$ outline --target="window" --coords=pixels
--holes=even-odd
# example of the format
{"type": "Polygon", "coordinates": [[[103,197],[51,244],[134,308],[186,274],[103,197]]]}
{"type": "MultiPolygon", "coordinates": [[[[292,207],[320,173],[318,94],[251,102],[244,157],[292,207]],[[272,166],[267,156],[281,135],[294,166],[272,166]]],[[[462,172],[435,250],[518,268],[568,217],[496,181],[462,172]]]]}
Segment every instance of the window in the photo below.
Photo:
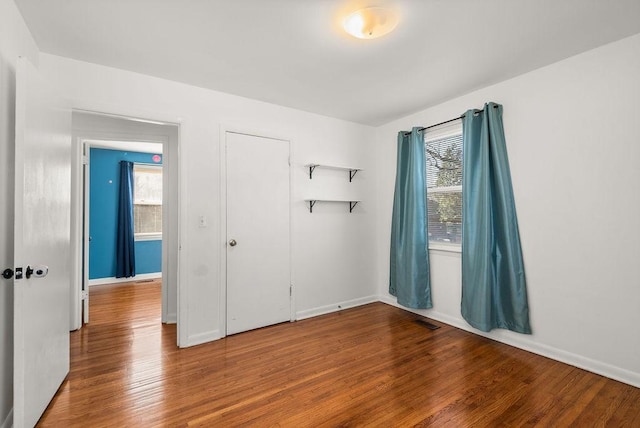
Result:
{"type": "Polygon", "coordinates": [[[452,125],[440,127],[425,132],[425,143],[427,178],[427,196],[429,247],[433,249],[446,249],[459,251],[461,245],[462,231],[462,130],[460,122],[456,122],[452,125]]]}
{"type": "Polygon", "coordinates": [[[134,164],[134,232],[136,240],[157,240],[162,239],[162,166],[134,164]]]}

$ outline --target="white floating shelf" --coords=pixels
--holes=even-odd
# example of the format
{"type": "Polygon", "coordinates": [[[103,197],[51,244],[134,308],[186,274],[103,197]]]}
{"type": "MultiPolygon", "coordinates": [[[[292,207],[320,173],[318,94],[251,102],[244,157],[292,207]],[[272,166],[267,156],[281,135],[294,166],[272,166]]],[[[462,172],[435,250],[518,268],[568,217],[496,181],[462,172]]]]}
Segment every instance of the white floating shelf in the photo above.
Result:
{"type": "Polygon", "coordinates": [[[321,168],[348,171],[349,175],[349,181],[351,182],[354,177],[358,171],[364,170],[361,168],[330,165],[312,163],[304,166],[309,169],[309,178],[312,179],[315,168],[321,168]]]}

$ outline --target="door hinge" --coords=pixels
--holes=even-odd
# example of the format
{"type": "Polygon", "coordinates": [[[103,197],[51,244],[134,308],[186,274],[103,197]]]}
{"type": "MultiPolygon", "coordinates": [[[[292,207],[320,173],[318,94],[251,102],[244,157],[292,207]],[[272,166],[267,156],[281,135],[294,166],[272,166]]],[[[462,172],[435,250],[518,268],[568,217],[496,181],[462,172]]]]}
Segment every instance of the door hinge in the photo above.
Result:
{"type": "Polygon", "coordinates": [[[84,165],[88,165],[88,157],[86,155],[82,155],[82,164],[84,165]]]}
{"type": "Polygon", "coordinates": [[[83,300],[83,301],[88,299],[88,291],[86,290],[81,290],[81,300],[83,300]]]}
{"type": "Polygon", "coordinates": [[[290,284],[290,298],[292,295],[292,290],[293,286],[294,285],[290,284]]]}

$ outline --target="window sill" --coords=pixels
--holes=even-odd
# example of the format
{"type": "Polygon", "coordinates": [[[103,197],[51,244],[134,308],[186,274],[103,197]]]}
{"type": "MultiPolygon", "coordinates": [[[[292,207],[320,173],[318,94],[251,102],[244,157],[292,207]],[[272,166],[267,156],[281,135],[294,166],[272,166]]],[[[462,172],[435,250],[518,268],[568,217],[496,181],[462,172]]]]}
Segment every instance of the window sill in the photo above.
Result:
{"type": "Polygon", "coordinates": [[[151,241],[162,240],[162,233],[142,233],[140,234],[135,234],[133,239],[137,242],[138,241],[151,241]]]}
{"type": "Polygon", "coordinates": [[[461,253],[461,245],[452,244],[438,243],[430,243],[429,246],[429,251],[447,252],[452,253],[461,253]]]}

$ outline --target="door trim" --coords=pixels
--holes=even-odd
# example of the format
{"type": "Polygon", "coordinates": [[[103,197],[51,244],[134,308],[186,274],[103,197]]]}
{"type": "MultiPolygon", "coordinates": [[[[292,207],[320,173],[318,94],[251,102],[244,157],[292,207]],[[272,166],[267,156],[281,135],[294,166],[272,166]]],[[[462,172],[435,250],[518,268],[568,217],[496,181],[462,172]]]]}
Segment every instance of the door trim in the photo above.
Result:
{"type": "Polygon", "coordinates": [[[294,272],[292,256],[295,252],[293,236],[294,224],[293,209],[293,196],[295,192],[292,166],[294,165],[294,145],[292,139],[267,131],[256,129],[228,126],[221,123],[219,137],[219,167],[220,175],[219,179],[220,187],[220,217],[218,243],[220,252],[219,263],[220,280],[219,295],[219,330],[220,338],[226,337],[227,325],[227,252],[226,248],[227,212],[227,186],[226,151],[227,133],[232,133],[275,140],[285,141],[289,143],[289,263],[290,269],[289,274],[291,291],[290,296],[290,322],[295,321],[295,300],[296,290],[294,286],[294,272]]]}
{"type": "MultiPolygon", "coordinates": [[[[82,130],[77,136],[74,149],[79,151],[74,159],[78,167],[74,179],[80,179],[72,197],[74,201],[76,212],[80,220],[73,226],[78,228],[77,237],[71,245],[79,247],[78,251],[79,257],[83,258],[83,262],[88,264],[88,234],[89,222],[88,215],[89,205],[87,200],[86,212],[83,212],[82,198],[88,196],[90,162],[89,149],[94,146],[94,141],[121,141],[150,142],[162,144],[163,148],[163,166],[168,171],[171,163],[173,173],[171,177],[164,173],[163,188],[167,189],[168,202],[163,207],[163,218],[168,219],[168,204],[175,204],[177,213],[177,235],[175,241],[171,243],[175,253],[175,265],[177,282],[176,286],[177,290],[176,314],[168,314],[168,288],[163,280],[162,293],[162,323],[177,323],[178,336],[177,345],[181,347],[181,337],[187,336],[180,334],[181,329],[180,322],[181,316],[180,295],[183,284],[180,266],[181,262],[180,244],[184,226],[180,220],[185,217],[182,213],[183,208],[180,203],[184,184],[182,162],[180,154],[180,144],[182,132],[182,123],[142,119],[132,116],[114,114],[94,111],[84,109],[72,108],[73,113],[91,114],[103,117],[142,122],[151,124],[175,126],[177,131],[177,141],[149,133],[127,132],[119,132],[108,129],[82,130]],[[83,155],[83,148],[86,148],[87,170],[86,184],[82,179],[83,155]],[[175,195],[171,194],[169,180],[175,180],[175,195]],[[86,233],[82,229],[82,218],[87,214],[86,233]],[[87,252],[83,257],[82,248],[87,247],[87,252]],[[83,243],[83,234],[87,235],[83,243]],[[169,146],[177,146],[171,150],[169,146]]],[[[162,273],[163,279],[167,276],[169,261],[169,252],[167,246],[167,240],[164,235],[168,225],[163,222],[163,233],[162,256],[162,273]]],[[[81,278],[74,286],[74,293],[79,294],[85,278],[81,278]]],[[[88,271],[85,276],[88,280],[88,271]]]]}

